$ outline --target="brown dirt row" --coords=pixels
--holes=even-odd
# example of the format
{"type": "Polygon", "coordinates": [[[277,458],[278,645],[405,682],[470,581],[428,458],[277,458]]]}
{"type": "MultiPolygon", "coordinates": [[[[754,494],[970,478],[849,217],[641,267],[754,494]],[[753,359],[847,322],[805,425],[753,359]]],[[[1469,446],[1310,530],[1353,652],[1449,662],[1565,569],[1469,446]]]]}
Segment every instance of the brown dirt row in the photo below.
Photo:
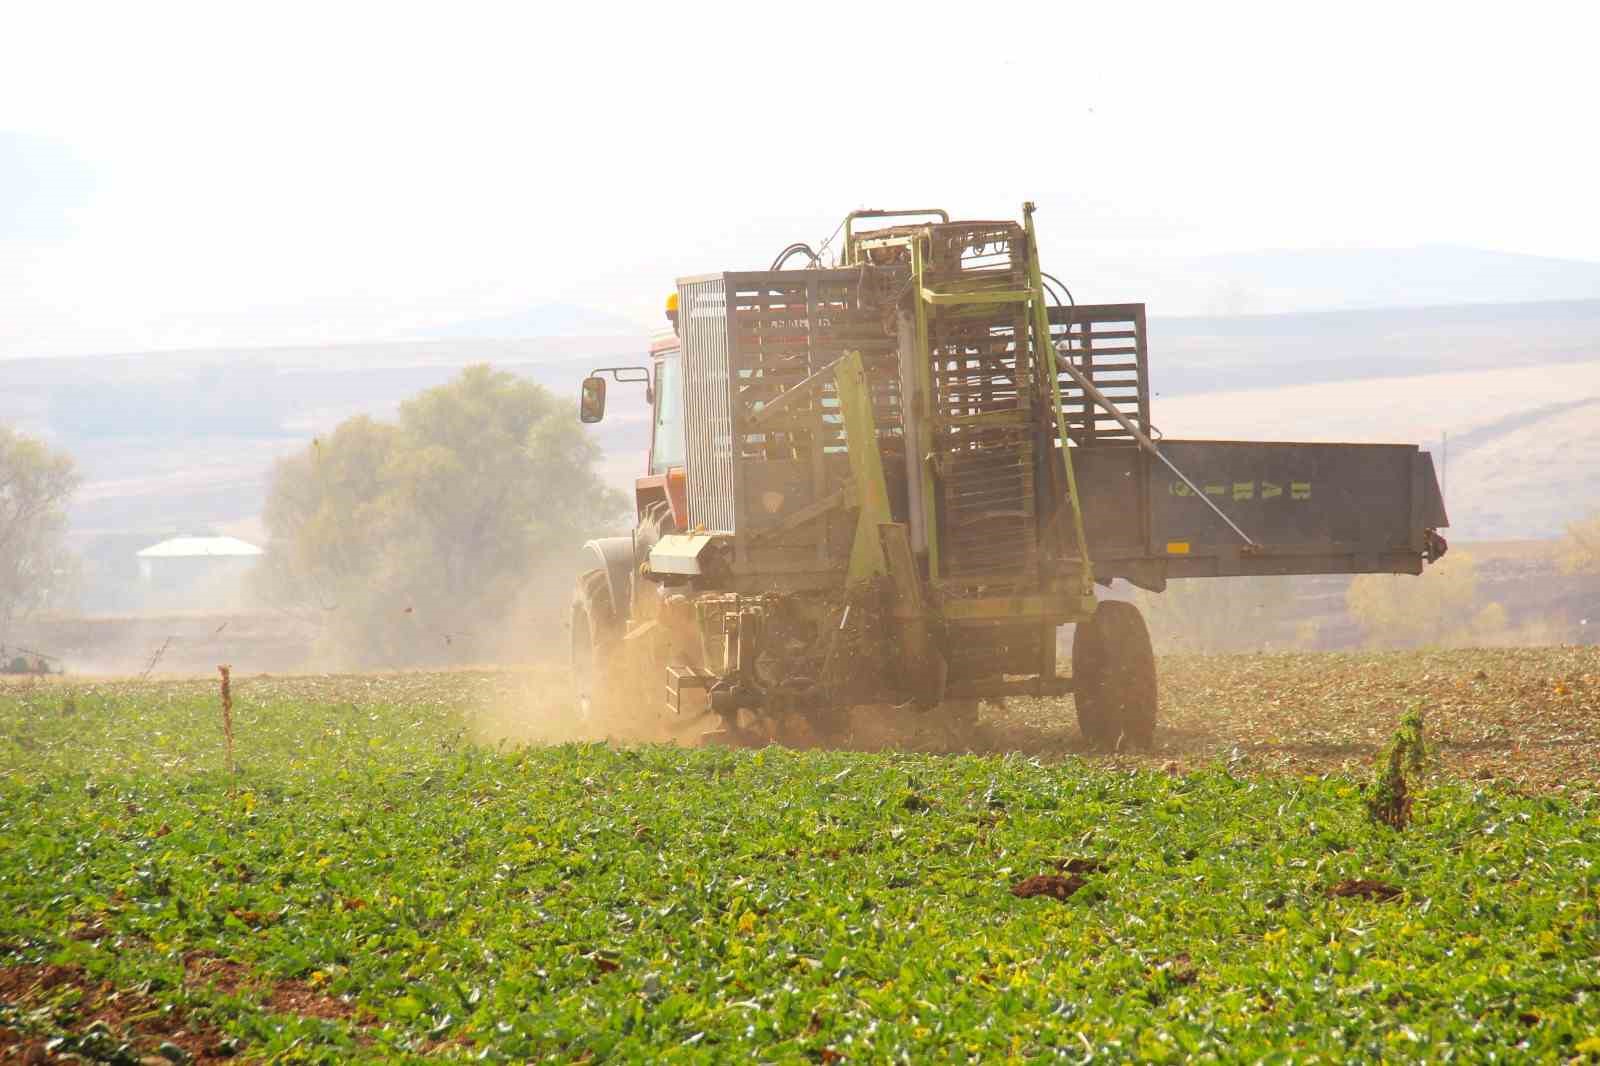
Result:
{"type": "MultiPolygon", "coordinates": [[[[161,1049],[165,1045],[178,1049],[194,1064],[215,1064],[231,1059],[240,1051],[220,1029],[175,1007],[165,1007],[147,993],[118,989],[109,982],[96,980],[79,966],[17,964],[0,967],[0,1002],[45,1012],[51,1029],[80,1038],[100,1028],[112,1046],[126,1044],[135,1056],[165,1063],[161,1049]]],[[[185,985],[225,996],[255,995],[265,1012],[366,1025],[375,1019],[352,1003],[320,992],[298,979],[265,979],[237,961],[196,952],[185,956],[185,985]]],[[[39,1064],[62,1060],[50,1046],[55,1034],[0,1027],[0,1063],[39,1064]]],[[[70,1052],[70,1042],[58,1050],[70,1052]]]]}

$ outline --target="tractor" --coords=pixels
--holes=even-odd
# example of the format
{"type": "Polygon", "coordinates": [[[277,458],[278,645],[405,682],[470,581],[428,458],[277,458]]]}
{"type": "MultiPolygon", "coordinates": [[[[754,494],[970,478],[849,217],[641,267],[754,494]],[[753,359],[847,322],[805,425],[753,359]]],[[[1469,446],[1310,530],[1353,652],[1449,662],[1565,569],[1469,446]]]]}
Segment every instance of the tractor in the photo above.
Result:
{"type": "Polygon", "coordinates": [[[1032,203],[1018,221],[952,220],[946,210],[858,210],[845,217],[836,264],[801,243],[787,247],[769,269],[681,277],[666,307],[672,329],[651,344],[648,366],[596,367],[581,385],[580,420],[602,420],[608,382],[643,384],[653,426],[646,473],[636,480],[633,534],[589,541],[571,608],[572,670],[580,714],[652,714],[710,725],[704,735],[733,742],[800,741],[836,730],[845,708],[908,707],[957,725],[974,719],[980,699],[1072,694],[1082,736],[1095,747],[1150,746],[1158,711],[1155,659],[1148,629],[1135,605],[1095,593],[1118,578],[1159,593],[1169,580],[1253,575],[1417,573],[1444,553],[1446,516],[1430,456],[1415,445],[1168,440],[1152,426],[1145,307],[1141,304],[1077,305],[1064,285],[1041,269],[1032,203]],[[1073,625],[1069,673],[1058,669],[1057,632],[1073,625]]]}

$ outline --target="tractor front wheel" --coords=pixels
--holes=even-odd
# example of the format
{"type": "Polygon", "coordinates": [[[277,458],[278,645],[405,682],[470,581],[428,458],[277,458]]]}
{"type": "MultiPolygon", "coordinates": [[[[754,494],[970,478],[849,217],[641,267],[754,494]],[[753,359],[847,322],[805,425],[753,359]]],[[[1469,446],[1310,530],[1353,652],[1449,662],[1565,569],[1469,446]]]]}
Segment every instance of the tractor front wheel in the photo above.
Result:
{"type": "Polygon", "coordinates": [[[621,628],[612,608],[608,582],[604,571],[596,569],[586,572],[578,578],[570,613],[571,668],[576,708],[580,720],[587,722],[610,715],[615,709],[617,693],[617,659],[621,637],[621,628]]]}
{"type": "Polygon", "coordinates": [[[1076,626],[1072,649],[1073,692],[1080,729],[1086,740],[1098,747],[1118,749],[1128,745],[1148,748],[1153,743],[1157,712],[1157,687],[1154,654],[1148,629],[1138,609],[1132,603],[1110,600],[1100,602],[1092,618],[1076,626]]]}

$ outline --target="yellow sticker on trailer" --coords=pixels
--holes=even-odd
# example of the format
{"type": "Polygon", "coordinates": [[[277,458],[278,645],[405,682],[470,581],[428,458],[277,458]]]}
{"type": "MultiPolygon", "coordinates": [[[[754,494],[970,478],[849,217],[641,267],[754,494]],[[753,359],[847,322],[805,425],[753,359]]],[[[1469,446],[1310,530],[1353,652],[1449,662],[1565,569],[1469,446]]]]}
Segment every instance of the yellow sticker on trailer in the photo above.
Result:
{"type": "Polygon", "coordinates": [[[1185,555],[1190,553],[1190,542],[1184,541],[1173,541],[1167,543],[1166,549],[1169,554],[1185,555]]]}

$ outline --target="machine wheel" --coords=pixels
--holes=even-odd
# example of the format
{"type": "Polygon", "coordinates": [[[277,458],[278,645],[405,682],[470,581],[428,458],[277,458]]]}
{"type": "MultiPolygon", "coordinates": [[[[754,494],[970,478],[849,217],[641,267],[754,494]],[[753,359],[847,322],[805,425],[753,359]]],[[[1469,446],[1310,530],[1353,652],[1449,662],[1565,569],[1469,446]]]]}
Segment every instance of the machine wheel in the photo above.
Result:
{"type": "Polygon", "coordinates": [[[1148,629],[1138,609],[1128,602],[1108,600],[1100,602],[1091,620],[1077,625],[1071,649],[1074,699],[1081,733],[1094,746],[1116,748],[1128,744],[1147,748],[1153,743],[1157,709],[1157,688],[1154,655],[1148,629]]]}
{"type": "Polygon", "coordinates": [[[614,615],[605,571],[597,569],[585,573],[578,578],[571,609],[571,663],[576,709],[581,720],[590,721],[613,711],[617,693],[616,661],[621,635],[621,627],[614,615]]]}

